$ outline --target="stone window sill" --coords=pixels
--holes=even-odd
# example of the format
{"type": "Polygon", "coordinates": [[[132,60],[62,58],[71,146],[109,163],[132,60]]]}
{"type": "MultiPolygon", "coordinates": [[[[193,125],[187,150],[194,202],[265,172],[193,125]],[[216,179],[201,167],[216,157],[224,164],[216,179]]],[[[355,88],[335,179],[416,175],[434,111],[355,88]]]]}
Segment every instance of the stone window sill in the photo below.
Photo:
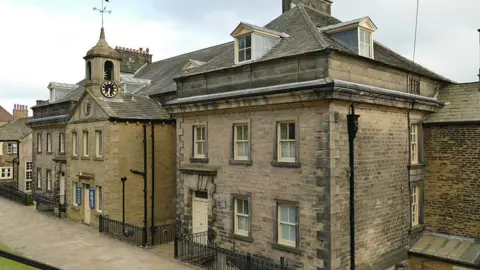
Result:
{"type": "Polygon", "coordinates": [[[409,234],[414,234],[420,232],[422,232],[425,228],[425,224],[419,224],[414,226],[410,229],[409,230],[409,234]]]}
{"type": "Polygon", "coordinates": [[[207,158],[190,158],[190,162],[195,163],[209,163],[209,159],[207,158]]]}
{"type": "Polygon", "coordinates": [[[252,160],[236,160],[230,159],[229,162],[230,165],[242,165],[251,166],[252,164],[252,160]]]}
{"type": "Polygon", "coordinates": [[[54,152],[48,152],[45,154],[50,155],[54,154],[52,153],[54,152]]]}
{"type": "Polygon", "coordinates": [[[292,168],[299,168],[301,167],[301,163],[299,162],[285,162],[275,161],[275,160],[271,162],[271,165],[274,167],[292,168]]]}
{"type": "Polygon", "coordinates": [[[425,164],[424,163],[421,163],[417,164],[413,164],[406,166],[410,169],[420,169],[425,167],[425,164]]]}
{"type": "Polygon", "coordinates": [[[248,236],[240,235],[233,233],[231,233],[230,236],[232,238],[243,241],[251,243],[254,241],[252,236],[248,236]]]}
{"type": "Polygon", "coordinates": [[[277,243],[272,243],[272,248],[279,250],[288,252],[296,254],[301,254],[301,252],[298,248],[284,245],[277,243]]]}
{"type": "Polygon", "coordinates": [[[84,160],[90,160],[91,158],[87,156],[82,156],[81,159],[84,160]]]}
{"type": "Polygon", "coordinates": [[[78,211],[80,210],[80,207],[78,206],[72,205],[70,208],[70,209],[78,211]]]}
{"type": "Polygon", "coordinates": [[[104,161],[104,158],[102,157],[94,157],[94,159],[92,160],[97,161],[104,161]]]}
{"type": "Polygon", "coordinates": [[[79,159],[78,156],[71,156],[69,157],[73,160],[78,160],[79,159]]]}

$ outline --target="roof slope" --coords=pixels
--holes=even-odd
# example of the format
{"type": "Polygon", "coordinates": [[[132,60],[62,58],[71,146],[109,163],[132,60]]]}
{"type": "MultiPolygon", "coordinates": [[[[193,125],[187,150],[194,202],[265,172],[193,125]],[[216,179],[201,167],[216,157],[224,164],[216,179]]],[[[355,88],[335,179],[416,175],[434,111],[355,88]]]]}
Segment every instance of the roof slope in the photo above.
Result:
{"type": "Polygon", "coordinates": [[[8,122],[13,120],[13,116],[1,106],[0,107],[0,122],[8,122]]]}
{"type": "Polygon", "coordinates": [[[21,118],[11,122],[10,123],[0,127],[0,140],[20,140],[24,138],[29,135],[32,131],[32,129],[31,128],[27,126],[27,122],[34,118],[30,117],[28,118],[21,118]]]}
{"type": "Polygon", "coordinates": [[[77,83],[78,87],[70,91],[63,97],[53,102],[51,102],[48,100],[44,101],[40,104],[32,107],[33,108],[41,107],[49,105],[72,101],[78,101],[79,99],[85,91],[84,85],[85,81],[86,80],[82,80],[77,83]]]}
{"type": "Polygon", "coordinates": [[[439,99],[447,104],[437,112],[428,116],[424,122],[429,123],[457,122],[480,121],[480,83],[476,82],[474,83],[459,84],[451,85],[441,89],[439,93],[439,99]]]}
{"type": "MultiPolygon", "coordinates": [[[[354,52],[338,43],[326,33],[318,29],[343,22],[337,19],[300,4],[299,4],[267,24],[265,28],[291,35],[283,39],[266,54],[256,61],[268,60],[288,56],[329,49],[335,50],[359,57],[358,53],[354,52]]],[[[391,66],[415,72],[425,76],[445,81],[451,82],[451,80],[433,72],[394,52],[394,51],[375,41],[374,44],[374,60],[391,66]]],[[[215,70],[227,68],[234,66],[234,46],[232,45],[218,57],[206,64],[185,75],[203,73],[215,70]]]]}
{"type": "Polygon", "coordinates": [[[137,95],[151,95],[174,91],[176,90],[176,85],[173,79],[174,77],[185,73],[183,69],[189,60],[193,59],[198,61],[207,62],[219,55],[228,48],[233,48],[233,42],[223,44],[199,50],[151,63],[146,66],[137,73],[133,78],[147,79],[151,80],[151,85],[135,93],[137,95]]]}

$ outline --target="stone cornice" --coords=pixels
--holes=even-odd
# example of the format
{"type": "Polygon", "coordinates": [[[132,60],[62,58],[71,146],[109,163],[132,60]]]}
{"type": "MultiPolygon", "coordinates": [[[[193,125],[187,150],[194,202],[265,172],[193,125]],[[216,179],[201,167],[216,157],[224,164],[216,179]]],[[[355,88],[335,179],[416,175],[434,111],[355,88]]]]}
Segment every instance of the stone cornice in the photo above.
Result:
{"type": "Polygon", "coordinates": [[[445,104],[433,98],[432,98],[386,89],[326,78],[326,79],[295,83],[251,89],[182,98],[171,101],[164,105],[166,110],[170,113],[174,114],[178,114],[207,111],[214,111],[250,107],[254,107],[270,105],[280,105],[294,107],[302,103],[323,100],[342,100],[368,104],[408,109],[414,109],[429,112],[435,112],[445,104]]]}

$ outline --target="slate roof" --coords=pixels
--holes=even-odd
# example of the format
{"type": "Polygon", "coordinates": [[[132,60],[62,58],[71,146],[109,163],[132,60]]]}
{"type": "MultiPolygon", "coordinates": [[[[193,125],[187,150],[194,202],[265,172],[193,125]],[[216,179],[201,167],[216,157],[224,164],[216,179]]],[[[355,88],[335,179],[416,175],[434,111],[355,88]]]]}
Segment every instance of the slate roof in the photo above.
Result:
{"type": "Polygon", "coordinates": [[[432,257],[449,261],[453,263],[462,263],[460,264],[476,267],[480,267],[480,242],[473,239],[442,234],[425,232],[415,243],[409,251],[412,254],[422,255],[432,257]]]}
{"type": "Polygon", "coordinates": [[[50,105],[55,104],[72,101],[78,101],[79,99],[85,91],[84,84],[84,80],[82,80],[75,85],[78,86],[69,92],[63,97],[53,102],[49,102],[48,100],[44,101],[40,104],[32,107],[32,108],[36,108],[50,105]]]}
{"type": "Polygon", "coordinates": [[[5,125],[0,127],[0,140],[20,140],[24,138],[29,135],[32,131],[32,129],[31,128],[27,126],[27,122],[33,118],[31,117],[27,118],[21,118],[11,122],[5,125]]]}
{"type": "Polygon", "coordinates": [[[233,42],[223,44],[199,50],[151,63],[146,66],[137,73],[134,78],[146,79],[151,80],[151,85],[135,93],[137,95],[143,95],[145,96],[175,91],[176,89],[176,84],[173,80],[174,77],[186,73],[183,69],[190,59],[192,59],[203,62],[207,62],[216,57],[228,48],[233,48],[233,42]]]}
{"type": "Polygon", "coordinates": [[[8,122],[13,120],[13,116],[1,106],[0,107],[0,122],[8,122]]]}
{"type": "Polygon", "coordinates": [[[129,119],[135,120],[140,119],[150,120],[159,119],[169,119],[170,117],[168,113],[157,102],[152,99],[148,97],[142,96],[138,96],[124,93],[121,98],[113,98],[93,97],[96,101],[103,109],[109,117],[128,120],[129,119]]]}
{"type": "MultiPolygon", "coordinates": [[[[319,12],[304,5],[300,4],[275,19],[264,27],[279,32],[283,32],[291,36],[284,38],[266,54],[255,62],[290,56],[328,49],[339,51],[353,56],[360,57],[358,53],[354,52],[338,43],[326,33],[318,29],[343,22],[335,18],[319,12]]],[[[374,43],[374,60],[381,63],[395,67],[415,72],[425,76],[449,82],[450,80],[423,67],[402,56],[376,41],[374,43]]],[[[186,76],[204,73],[215,70],[224,69],[235,66],[234,59],[234,46],[232,45],[214,59],[190,73],[181,75],[186,76]]]]}
{"type": "Polygon", "coordinates": [[[476,121],[480,121],[480,85],[479,81],[474,83],[457,84],[446,86],[439,91],[439,99],[447,104],[437,112],[428,116],[423,123],[461,122],[476,121]]]}

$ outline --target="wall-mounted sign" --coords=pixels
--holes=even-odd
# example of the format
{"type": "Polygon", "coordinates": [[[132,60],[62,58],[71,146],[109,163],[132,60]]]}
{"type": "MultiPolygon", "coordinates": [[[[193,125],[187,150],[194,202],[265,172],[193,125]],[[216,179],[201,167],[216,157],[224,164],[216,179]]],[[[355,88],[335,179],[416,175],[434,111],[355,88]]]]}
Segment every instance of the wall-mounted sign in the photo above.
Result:
{"type": "Polygon", "coordinates": [[[95,207],[95,190],[94,188],[90,188],[89,191],[89,205],[91,209],[94,209],[95,207]]]}
{"type": "Polygon", "coordinates": [[[82,199],[81,200],[82,196],[82,188],[80,187],[76,187],[76,203],[77,205],[81,205],[82,199]]]}

